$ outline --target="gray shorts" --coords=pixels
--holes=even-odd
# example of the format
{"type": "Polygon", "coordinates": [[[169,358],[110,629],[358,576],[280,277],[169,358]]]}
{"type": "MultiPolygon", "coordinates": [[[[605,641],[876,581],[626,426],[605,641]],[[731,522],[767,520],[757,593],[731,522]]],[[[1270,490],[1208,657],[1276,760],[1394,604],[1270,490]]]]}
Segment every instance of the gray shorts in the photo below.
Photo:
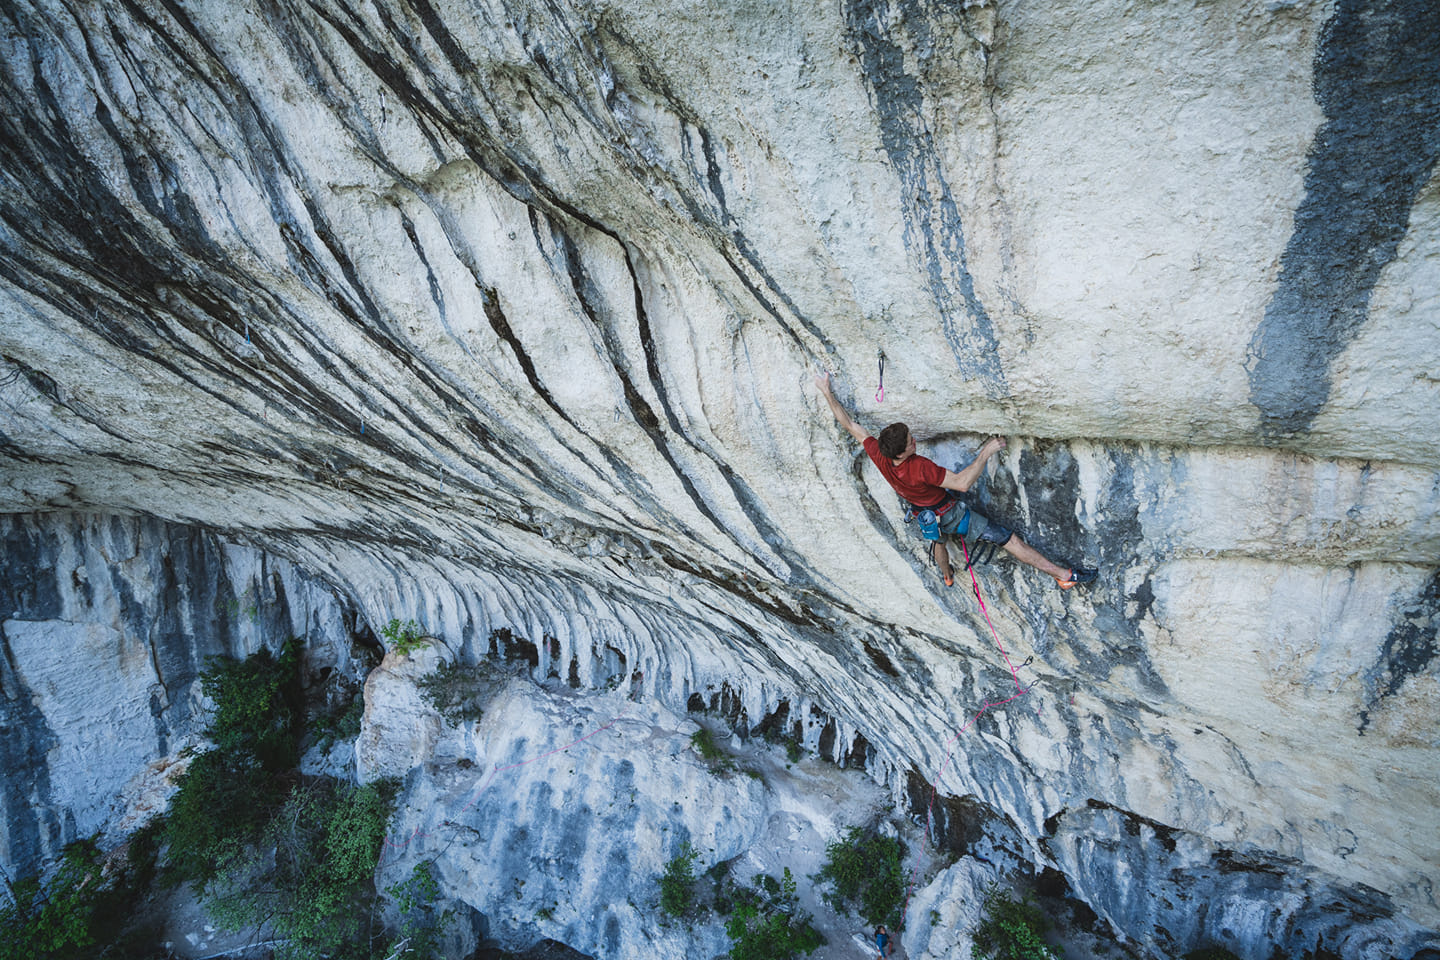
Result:
{"type": "MultiPolygon", "coordinates": [[[[991,520],[976,510],[970,509],[968,513],[968,525],[962,534],[974,541],[987,541],[1002,547],[1013,536],[1013,532],[1008,528],[991,520]]],[[[958,536],[967,516],[967,509],[963,503],[956,503],[938,519],[941,535],[958,536]]]]}

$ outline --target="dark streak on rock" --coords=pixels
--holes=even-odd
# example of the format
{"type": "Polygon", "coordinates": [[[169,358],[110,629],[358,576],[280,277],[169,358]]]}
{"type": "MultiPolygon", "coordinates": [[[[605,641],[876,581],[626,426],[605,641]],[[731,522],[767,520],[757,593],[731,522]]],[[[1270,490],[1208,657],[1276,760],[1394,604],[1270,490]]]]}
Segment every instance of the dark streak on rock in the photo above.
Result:
{"type": "Polygon", "coordinates": [[[1393,625],[1383,644],[1377,661],[1365,674],[1365,684],[1368,695],[1366,708],[1360,711],[1357,729],[1363,736],[1370,723],[1370,715],[1384,699],[1395,694],[1412,678],[1421,676],[1430,671],[1440,651],[1440,645],[1437,641],[1437,631],[1440,627],[1440,569],[1437,569],[1409,607],[1393,625]]]}
{"type": "MultiPolygon", "coordinates": [[[[991,399],[1003,397],[1009,392],[1000,362],[993,322],[974,288],[974,280],[968,268],[963,224],[925,115],[924,95],[920,79],[906,72],[904,48],[889,34],[891,0],[846,0],[844,11],[851,43],[860,61],[880,126],[882,143],[904,193],[900,201],[904,213],[906,245],[920,257],[927,271],[930,290],[941,319],[944,337],[963,376],[981,381],[991,399]]],[[[927,12],[917,0],[895,0],[902,12],[897,21],[915,33],[914,47],[921,50],[933,44],[927,12]]]]}
{"type": "Polygon", "coordinates": [[[1282,257],[1279,284],[1249,347],[1250,400],[1260,410],[1262,432],[1273,439],[1303,435],[1330,397],[1330,365],[1359,332],[1367,316],[1372,291],[1407,230],[1412,205],[1440,157],[1440,5],[1430,0],[1340,0],[1322,35],[1315,63],[1314,92],[1327,118],[1311,147],[1303,201],[1295,212],[1293,232],[1282,257]]]}

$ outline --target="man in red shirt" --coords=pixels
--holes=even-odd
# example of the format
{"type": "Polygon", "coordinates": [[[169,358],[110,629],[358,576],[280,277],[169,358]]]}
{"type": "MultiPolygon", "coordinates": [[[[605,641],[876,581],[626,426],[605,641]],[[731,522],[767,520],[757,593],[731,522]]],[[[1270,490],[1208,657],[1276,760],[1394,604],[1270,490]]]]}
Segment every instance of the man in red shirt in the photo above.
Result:
{"type": "Polygon", "coordinates": [[[814,378],[838,423],[858,441],[890,485],[921,517],[923,531],[926,511],[936,514],[938,529],[934,538],[933,555],[947,586],[953,585],[953,572],[943,535],[966,536],[998,545],[1015,558],[1053,577],[1062,589],[1096,580],[1097,571],[1083,567],[1065,568],[1055,564],[1008,529],[957,502],[949,491],[967,492],[980,475],[989,458],[1007,445],[1004,439],[996,437],[987,441],[974,461],[958,473],[950,472],[930,459],[916,454],[915,440],[904,423],[894,423],[882,430],[878,440],[856,424],[832,394],[828,373],[818,374],[814,378]]]}

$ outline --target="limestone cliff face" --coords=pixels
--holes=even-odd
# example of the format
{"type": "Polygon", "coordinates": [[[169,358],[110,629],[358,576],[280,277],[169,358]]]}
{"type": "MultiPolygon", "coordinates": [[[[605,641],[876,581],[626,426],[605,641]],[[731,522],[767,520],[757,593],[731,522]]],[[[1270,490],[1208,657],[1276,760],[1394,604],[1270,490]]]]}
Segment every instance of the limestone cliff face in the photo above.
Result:
{"type": "Polygon", "coordinates": [[[32,875],[69,842],[98,833],[110,845],[165,807],[186,748],[198,745],[205,699],[197,679],[209,656],[241,658],[291,637],[304,637],[311,673],[357,676],[362,666],[351,653],[355,614],[330,589],[285,562],[196,529],[142,519],[78,515],[0,516],[0,633],[5,657],[0,662],[0,722],[5,732],[3,751],[4,867],[10,877],[32,875]]]}
{"type": "MultiPolygon", "coordinates": [[[[1163,953],[1230,930],[1229,947],[1257,959],[1270,948],[1409,955],[1435,942],[1437,851],[1440,430],[1436,425],[1440,235],[1440,7],[1417,0],[1207,5],[843,3],[823,10],[775,5],[205,2],[11,3],[4,11],[0,125],[1,510],[141,513],[263,551],[335,586],[371,623],[412,615],[469,661],[502,626],[536,646],[537,667],[587,688],[623,674],[635,695],[679,707],[730,691],[744,724],[776,711],[828,718],[810,741],[836,758],[853,755],[898,793],[913,779],[986,806],[1121,934],[1163,953]],[[1101,566],[1097,587],[1062,595],[1047,579],[1003,561],[978,573],[1016,684],[968,590],[941,588],[882,482],[818,402],[809,377],[823,364],[867,427],[904,419],[945,466],[967,461],[987,431],[1012,438],[976,495],[986,510],[1056,558],[1101,566]]],[[[8,710],[29,712],[78,632],[26,625],[75,619],[18,598],[3,612],[6,648],[36,655],[8,710]]],[[[6,742],[22,763],[72,790],[46,744],[6,742]]],[[[28,862],[50,842],[7,831],[7,863],[28,862]]],[[[132,691],[157,682],[123,651],[115,662],[132,691]]]]}

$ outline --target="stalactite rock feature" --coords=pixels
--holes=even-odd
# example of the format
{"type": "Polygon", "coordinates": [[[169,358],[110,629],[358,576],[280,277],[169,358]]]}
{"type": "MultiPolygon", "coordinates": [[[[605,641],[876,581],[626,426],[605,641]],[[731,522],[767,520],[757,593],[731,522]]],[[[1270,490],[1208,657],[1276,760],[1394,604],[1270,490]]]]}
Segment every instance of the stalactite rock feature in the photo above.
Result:
{"type": "MultiPolygon", "coordinates": [[[[336,597],[305,596],[324,621],[414,619],[464,663],[532,651],[535,679],[624,692],[679,712],[698,696],[748,727],[785,706],[811,749],[864,766],[901,796],[916,777],[986,808],[1120,935],[1159,955],[1213,934],[1246,960],[1268,957],[1271,943],[1363,956],[1437,949],[1436,850],[1440,433],[1434,414],[1440,284],[1435,264],[1438,6],[1412,0],[1130,6],[1118,3],[920,5],[909,0],[852,0],[831,9],[603,2],[390,4],[18,0],[0,11],[0,504],[6,521],[4,599],[6,748],[6,864],[43,862],[73,830],[120,822],[124,782],[171,747],[138,726],[172,710],[197,653],[255,647],[183,639],[217,620],[153,574],[127,590],[152,599],[154,622],[66,615],[72,595],[123,608],[130,547],[38,574],[39,541],[92,539],[92,515],[127,515],[279,565],[336,597]],[[1096,586],[1067,592],[1004,559],[977,572],[995,635],[966,587],[945,591],[883,482],[817,400],[810,377],[829,367],[842,400],[869,430],[904,419],[937,462],[963,465],[991,432],[1008,436],[975,501],[1049,555],[1102,569],[1096,586]],[[86,774],[91,716],[112,708],[129,773],[86,774]],[[56,647],[103,660],[114,698],[77,700],[73,662],[56,647]],[[1213,928],[1177,890],[1232,898],[1213,928]]],[[[428,772],[409,754],[376,750],[363,763],[428,772]]],[[[203,580],[211,559],[171,559],[203,580]]]]}

